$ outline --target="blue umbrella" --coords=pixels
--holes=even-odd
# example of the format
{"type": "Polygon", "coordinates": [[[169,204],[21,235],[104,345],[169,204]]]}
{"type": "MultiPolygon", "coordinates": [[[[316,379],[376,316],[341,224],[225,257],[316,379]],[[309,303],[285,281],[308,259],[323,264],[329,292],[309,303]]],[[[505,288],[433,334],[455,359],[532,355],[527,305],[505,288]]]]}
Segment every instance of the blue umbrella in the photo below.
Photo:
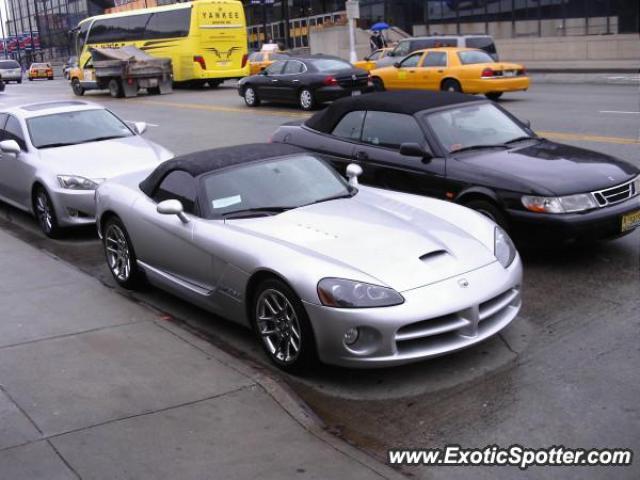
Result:
{"type": "Polygon", "coordinates": [[[391,27],[385,22],[377,22],[379,23],[375,23],[370,29],[370,30],[375,31],[379,31],[388,29],[391,27]]]}

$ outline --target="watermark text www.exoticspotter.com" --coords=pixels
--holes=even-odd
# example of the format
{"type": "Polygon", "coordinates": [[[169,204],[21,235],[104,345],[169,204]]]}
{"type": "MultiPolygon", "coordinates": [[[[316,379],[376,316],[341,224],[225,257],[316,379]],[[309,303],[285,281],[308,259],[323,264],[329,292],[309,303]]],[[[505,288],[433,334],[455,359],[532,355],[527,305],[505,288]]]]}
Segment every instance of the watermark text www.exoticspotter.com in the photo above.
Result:
{"type": "Polygon", "coordinates": [[[632,464],[633,452],[629,449],[596,449],[568,448],[561,445],[537,449],[524,447],[520,445],[512,445],[506,448],[493,445],[482,448],[463,448],[458,445],[448,445],[444,448],[432,449],[389,449],[388,454],[388,462],[392,465],[403,465],[414,466],[418,465],[465,466],[516,466],[523,470],[533,466],[627,466],[632,464]]]}

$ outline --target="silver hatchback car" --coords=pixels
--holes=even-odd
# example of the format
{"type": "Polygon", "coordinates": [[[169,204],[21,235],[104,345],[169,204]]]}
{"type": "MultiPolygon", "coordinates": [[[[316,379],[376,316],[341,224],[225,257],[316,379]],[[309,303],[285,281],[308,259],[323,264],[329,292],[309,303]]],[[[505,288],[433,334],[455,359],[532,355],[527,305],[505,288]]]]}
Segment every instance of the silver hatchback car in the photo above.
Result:
{"type": "Polygon", "coordinates": [[[174,156],[170,151],[140,136],[147,127],[142,121],[131,127],[113,113],[99,105],[81,101],[60,101],[25,105],[0,111],[0,200],[34,214],[43,232],[50,237],[58,236],[62,228],[94,223],[95,208],[94,191],[102,181],[115,176],[150,168],[174,156]]]}
{"type": "Polygon", "coordinates": [[[6,83],[13,81],[18,83],[22,83],[23,74],[22,69],[20,65],[17,61],[13,60],[0,60],[0,78],[6,83]]]}

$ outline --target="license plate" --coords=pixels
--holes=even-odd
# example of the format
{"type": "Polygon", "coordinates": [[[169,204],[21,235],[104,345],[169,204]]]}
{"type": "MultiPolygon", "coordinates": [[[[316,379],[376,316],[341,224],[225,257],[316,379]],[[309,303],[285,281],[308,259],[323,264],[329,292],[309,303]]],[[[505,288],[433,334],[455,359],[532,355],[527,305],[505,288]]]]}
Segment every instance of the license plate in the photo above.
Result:
{"type": "Polygon", "coordinates": [[[216,65],[221,67],[228,66],[232,63],[229,61],[218,61],[216,64],[216,65]]]}
{"type": "Polygon", "coordinates": [[[503,76],[507,77],[511,77],[516,76],[516,71],[504,71],[503,74],[503,76]]]}
{"type": "Polygon", "coordinates": [[[623,215],[621,221],[621,231],[624,232],[628,231],[640,226],[640,210],[633,212],[623,215]]]}
{"type": "Polygon", "coordinates": [[[352,96],[356,96],[361,95],[361,91],[359,90],[353,90],[351,93],[352,96]]]}

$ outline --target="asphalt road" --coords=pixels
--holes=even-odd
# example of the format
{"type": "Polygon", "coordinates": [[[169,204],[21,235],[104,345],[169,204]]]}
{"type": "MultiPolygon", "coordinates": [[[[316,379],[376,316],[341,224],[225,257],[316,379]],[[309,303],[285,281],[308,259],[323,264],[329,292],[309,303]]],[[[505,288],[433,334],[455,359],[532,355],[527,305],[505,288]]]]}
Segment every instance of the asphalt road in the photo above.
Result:
{"type": "MultiPolygon", "coordinates": [[[[535,447],[562,445],[569,447],[625,447],[640,452],[640,349],[637,344],[640,332],[640,231],[621,239],[599,245],[561,250],[522,252],[525,266],[524,304],[520,317],[500,335],[480,345],[457,354],[409,366],[375,371],[359,371],[322,367],[306,378],[286,378],[289,383],[327,423],[331,430],[385,460],[388,447],[437,448],[454,442],[465,447],[520,444],[535,447]]],[[[307,116],[293,108],[273,106],[247,109],[231,84],[216,90],[178,90],[172,95],[120,100],[93,93],[84,97],[104,104],[128,121],[147,121],[150,127],[146,136],[179,153],[211,147],[266,140],[280,123],[307,116]]],[[[612,154],[640,165],[640,97],[636,86],[538,84],[528,92],[507,95],[501,104],[518,116],[531,121],[534,128],[549,138],[612,154]]],[[[151,290],[135,295],[135,299],[150,304],[229,351],[269,369],[252,334],[158,291],[151,290]]],[[[62,241],[45,240],[30,217],[0,204],[0,226],[57,255],[113,286],[92,228],[75,231],[62,241]]],[[[33,101],[75,99],[64,81],[11,84],[0,97],[0,107],[33,101]]],[[[640,465],[637,459],[634,466],[622,469],[537,467],[524,473],[527,478],[640,478],[640,465]]],[[[517,471],[512,468],[406,468],[405,473],[421,478],[513,478],[517,471]]]]}

